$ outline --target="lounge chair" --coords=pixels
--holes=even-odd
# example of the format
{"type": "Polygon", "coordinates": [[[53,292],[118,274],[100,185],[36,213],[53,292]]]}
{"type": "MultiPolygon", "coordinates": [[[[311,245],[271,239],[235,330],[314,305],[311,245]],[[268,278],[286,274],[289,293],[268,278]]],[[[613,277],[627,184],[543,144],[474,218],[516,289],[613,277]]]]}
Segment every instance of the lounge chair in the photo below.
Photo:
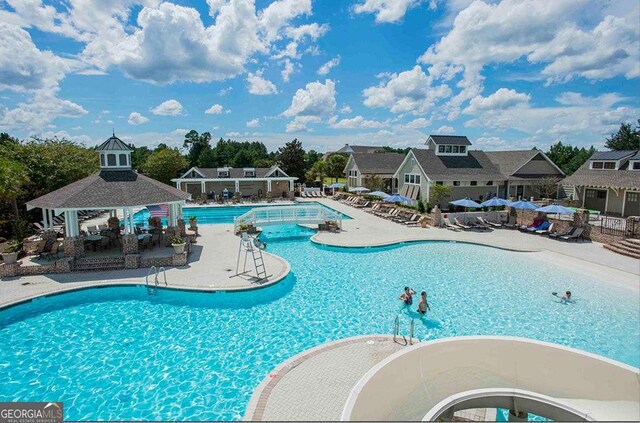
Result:
{"type": "Polygon", "coordinates": [[[420,215],[416,214],[415,214],[407,221],[406,221],[402,223],[406,226],[415,226],[419,225],[419,224],[421,217],[420,215]]]}
{"type": "Polygon", "coordinates": [[[387,219],[396,217],[399,212],[399,209],[397,208],[392,208],[390,211],[386,212],[377,213],[376,215],[379,217],[381,217],[387,219]]]}
{"type": "Polygon", "coordinates": [[[400,212],[402,213],[398,213],[398,214],[396,217],[392,218],[393,221],[397,223],[403,223],[410,220],[411,217],[415,216],[415,214],[411,214],[404,212],[400,212]]]}
{"type": "Polygon", "coordinates": [[[554,223],[551,223],[547,229],[537,230],[535,232],[536,234],[543,235],[547,235],[551,233],[553,231],[554,223]]]}
{"type": "Polygon", "coordinates": [[[582,238],[583,228],[577,228],[573,233],[569,235],[562,236],[558,239],[567,240],[565,241],[575,240],[577,243],[578,238],[582,238]]]}
{"type": "Polygon", "coordinates": [[[459,227],[465,230],[473,229],[472,228],[472,227],[468,225],[462,224],[458,219],[454,217],[454,223],[459,227]]]}
{"type": "Polygon", "coordinates": [[[380,207],[380,203],[376,203],[371,206],[372,207],[366,207],[362,209],[365,211],[371,213],[378,210],[380,207]]]}
{"type": "Polygon", "coordinates": [[[529,232],[536,233],[539,231],[543,231],[548,230],[548,229],[551,225],[551,222],[547,221],[545,221],[536,227],[532,228],[527,228],[528,233],[529,232]]]}
{"type": "Polygon", "coordinates": [[[370,201],[366,201],[362,204],[355,204],[354,207],[359,208],[366,208],[370,206],[370,201]]]}
{"type": "Polygon", "coordinates": [[[478,216],[477,219],[479,222],[485,225],[497,228],[501,228],[503,226],[501,223],[497,223],[487,220],[480,216],[478,216]]]}
{"type": "Polygon", "coordinates": [[[564,231],[560,232],[552,232],[548,234],[550,238],[560,238],[558,237],[569,235],[573,233],[573,231],[577,228],[571,227],[567,227],[564,231]]]}
{"type": "Polygon", "coordinates": [[[454,224],[447,219],[444,219],[444,225],[447,229],[455,231],[458,231],[462,229],[457,225],[454,224]]]}
{"type": "Polygon", "coordinates": [[[519,230],[523,231],[532,230],[537,230],[537,229],[543,222],[543,220],[541,219],[535,219],[532,223],[531,225],[521,225],[519,228],[519,230]]]}
{"type": "Polygon", "coordinates": [[[476,216],[477,221],[475,222],[473,222],[473,221],[469,223],[470,225],[471,226],[477,229],[486,230],[492,230],[492,227],[489,225],[483,222],[477,217],[476,216]]]}

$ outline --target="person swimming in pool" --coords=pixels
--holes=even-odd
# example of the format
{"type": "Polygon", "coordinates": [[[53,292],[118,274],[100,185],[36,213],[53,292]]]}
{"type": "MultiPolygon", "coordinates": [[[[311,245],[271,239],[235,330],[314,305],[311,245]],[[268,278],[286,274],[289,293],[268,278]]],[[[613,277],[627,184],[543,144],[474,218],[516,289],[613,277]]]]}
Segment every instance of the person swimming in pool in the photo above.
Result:
{"type": "Polygon", "coordinates": [[[400,295],[399,299],[403,301],[407,306],[412,305],[413,299],[412,300],[412,295],[416,294],[416,291],[405,285],[404,292],[400,295]]]}
{"type": "Polygon", "coordinates": [[[431,311],[430,310],[430,307],[427,301],[427,295],[426,291],[422,291],[421,293],[421,297],[419,302],[417,312],[422,316],[426,315],[427,310],[431,311]]]}
{"type": "Polygon", "coordinates": [[[571,291],[567,290],[563,296],[561,298],[558,294],[558,293],[554,292],[551,294],[561,299],[561,303],[572,303],[572,295],[571,291]]]}

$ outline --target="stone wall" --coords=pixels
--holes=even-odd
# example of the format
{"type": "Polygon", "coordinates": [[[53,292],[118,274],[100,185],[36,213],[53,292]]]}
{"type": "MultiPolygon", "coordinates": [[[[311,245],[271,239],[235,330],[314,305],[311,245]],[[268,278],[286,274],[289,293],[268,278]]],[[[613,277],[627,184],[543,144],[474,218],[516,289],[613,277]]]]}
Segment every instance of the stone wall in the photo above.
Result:
{"type": "Polygon", "coordinates": [[[137,235],[133,234],[127,234],[122,236],[123,253],[126,257],[126,255],[138,254],[139,250],[138,245],[138,240],[137,235]]]}
{"type": "Polygon", "coordinates": [[[67,237],[63,240],[64,252],[64,257],[79,258],[84,257],[85,253],[84,246],[84,241],[82,237],[67,237]]]}

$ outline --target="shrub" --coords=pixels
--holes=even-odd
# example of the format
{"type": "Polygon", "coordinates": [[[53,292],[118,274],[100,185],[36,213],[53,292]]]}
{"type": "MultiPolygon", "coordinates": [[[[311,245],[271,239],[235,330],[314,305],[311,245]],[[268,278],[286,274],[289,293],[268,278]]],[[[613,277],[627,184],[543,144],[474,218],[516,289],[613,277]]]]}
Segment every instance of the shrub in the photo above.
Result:
{"type": "Polygon", "coordinates": [[[417,203],[417,208],[420,213],[425,213],[426,209],[425,205],[422,200],[423,199],[419,199],[417,203]]]}
{"type": "Polygon", "coordinates": [[[171,243],[174,244],[183,244],[186,242],[180,237],[178,237],[174,236],[173,238],[172,236],[171,243]]]}
{"type": "Polygon", "coordinates": [[[9,243],[6,248],[5,247],[4,253],[13,253],[21,251],[23,246],[23,242],[21,241],[14,241],[10,243],[9,243]]]}
{"type": "Polygon", "coordinates": [[[12,223],[12,230],[13,238],[17,240],[18,242],[22,243],[24,239],[29,235],[29,231],[31,224],[27,220],[21,219],[12,223]]]}
{"type": "Polygon", "coordinates": [[[158,228],[162,227],[161,218],[159,217],[150,217],[148,220],[149,227],[150,226],[154,226],[152,227],[158,228]]]}
{"type": "Polygon", "coordinates": [[[429,202],[426,202],[425,209],[426,209],[426,213],[430,214],[432,210],[432,207],[429,202]]]}

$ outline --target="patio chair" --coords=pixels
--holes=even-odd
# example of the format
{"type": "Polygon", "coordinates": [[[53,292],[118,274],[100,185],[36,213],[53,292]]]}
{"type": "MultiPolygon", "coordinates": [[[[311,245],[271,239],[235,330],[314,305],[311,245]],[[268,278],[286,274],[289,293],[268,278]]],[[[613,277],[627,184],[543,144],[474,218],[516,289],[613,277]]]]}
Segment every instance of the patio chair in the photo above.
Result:
{"type": "Polygon", "coordinates": [[[355,204],[354,207],[359,208],[366,208],[370,206],[370,201],[365,201],[364,203],[360,204],[355,204]]]}
{"type": "Polygon", "coordinates": [[[375,203],[372,205],[369,206],[371,207],[363,207],[362,210],[364,210],[366,212],[371,213],[378,210],[380,207],[380,203],[375,203]]]}
{"type": "Polygon", "coordinates": [[[535,219],[532,223],[531,225],[521,225],[518,230],[525,231],[532,229],[536,230],[544,221],[541,219],[535,219]]]}
{"type": "Polygon", "coordinates": [[[48,260],[50,260],[54,258],[54,257],[58,258],[59,256],[59,245],[61,245],[57,242],[54,242],[51,247],[48,251],[43,252],[42,257],[48,260]]]}
{"type": "Polygon", "coordinates": [[[416,226],[419,224],[421,217],[420,215],[416,214],[415,214],[407,221],[406,221],[402,223],[406,226],[416,226]]]}
{"type": "Polygon", "coordinates": [[[109,237],[105,236],[103,236],[101,240],[99,245],[100,247],[103,251],[109,248],[111,243],[109,237]]]}
{"type": "Polygon", "coordinates": [[[573,240],[575,240],[577,243],[578,238],[582,238],[583,228],[577,228],[573,233],[569,235],[561,236],[560,239],[568,241],[573,240]]]}
{"type": "Polygon", "coordinates": [[[455,231],[460,231],[462,228],[459,226],[453,223],[448,219],[444,219],[444,224],[447,229],[455,231]]]}
{"type": "Polygon", "coordinates": [[[554,223],[551,223],[548,228],[540,230],[536,230],[535,233],[539,235],[546,235],[550,234],[553,230],[554,226],[554,223]]]}
{"type": "Polygon", "coordinates": [[[476,217],[477,222],[470,222],[470,225],[474,228],[484,230],[492,230],[492,227],[486,223],[483,222],[480,217],[476,217]]]}
{"type": "Polygon", "coordinates": [[[154,232],[151,238],[151,246],[153,249],[153,247],[156,243],[159,247],[160,245],[160,234],[158,231],[154,231],[154,232]]]}
{"type": "Polygon", "coordinates": [[[503,226],[502,223],[498,223],[482,218],[484,217],[478,216],[477,219],[482,224],[496,228],[500,228],[503,226]]]}
{"type": "Polygon", "coordinates": [[[409,220],[413,215],[413,214],[405,212],[406,211],[400,211],[395,217],[391,218],[391,220],[397,223],[403,223],[409,220]]]}
{"type": "Polygon", "coordinates": [[[93,225],[94,226],[89,226],[87,227],[87,231],[89,234],[93,234],[98,232],[98,230],[97,226],[93,225]]]}
{"type": "Polygon", "coordinates": [[[576,228],[572,227],[567,227],[564,231],[560,232],[552,232],[548,234],[549,236],[549,238],[558,238],[562,236],[571,235],[576,228]]]}
{"type": "Polygon", "coordinates": [[[545,221],[536,227],[532,228],[531,227],[527,228],[527,231],[530,232],[535,233],[538,231],[542,231],[546,230],[550,227],[551,223],[552,222],[546,221],[545,221]]]}
{"type": "Polygon", "coordinates": [[[42,234],[41,233],[45,232],[45,229],[43,225],[37,222],[34,222],[33,225],[35,227],[36,231],[34,231],[38,234],[42,234]]]}
{"type": "Polygon", "coordinates": [[[100,224],[99,226],[98,224],[98,229],[102,231],[103,230],[107,230],[109,229],[108,225],[104,224],[100,224]]]}
{"type": "Polygon", "coordinates": [[[462,224],[458,219],[454,217],[454,223],[461,228],[465,230],[473,229],[472,228],[472,227],[468,225],[462,224]]]}
{"type": "Polygon", "coordinates": [[[29,253],[34,256],[35,254],[36,258],[41,257],[42,253],[45,252],[46,248],[46,240],[40,240],[36,245],[34,249],[29,253]]]}
{"type": "Polygon", "coordinates": [[[391,219],[395,218],[400,213],[400,209],[396,208],[395,208],[388,213],[388,214],[380,216],[388,220],[391,219]]]}

